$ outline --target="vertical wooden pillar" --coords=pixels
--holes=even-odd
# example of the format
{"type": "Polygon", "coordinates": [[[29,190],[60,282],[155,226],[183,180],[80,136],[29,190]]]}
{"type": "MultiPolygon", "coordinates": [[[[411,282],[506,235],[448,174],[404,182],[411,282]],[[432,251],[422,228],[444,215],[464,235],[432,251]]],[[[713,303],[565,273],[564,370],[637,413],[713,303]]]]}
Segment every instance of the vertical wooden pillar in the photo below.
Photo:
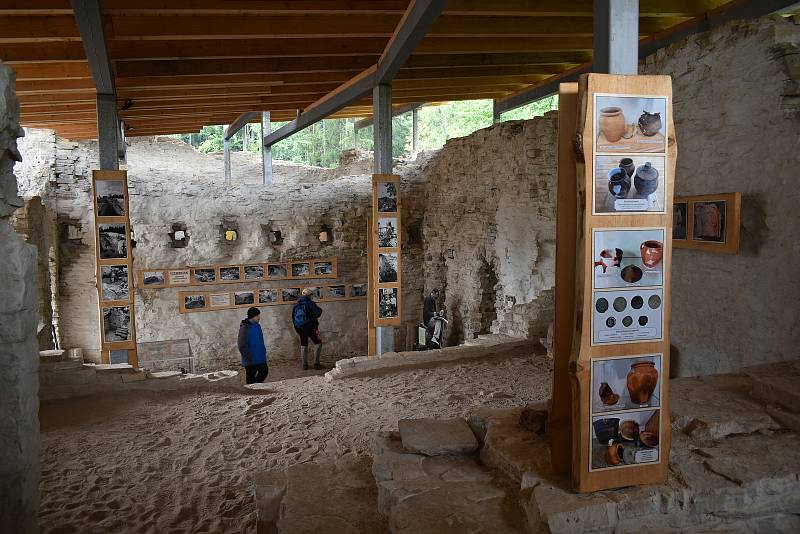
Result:
{"type": "Polygon", "coordinates": [[[575,319],[575,266],[577,219],[577,184],[574,148],[574,137],[577,115],[577,83],[561,83],[559,89],[557,197],[555,315],[553,346],[554,363],[552,402],[548,423],[551,439],[551,460],[555,472],[569,474],[571,469],[571,448],[572,444],[571,415],[572,394],[568,369],[572,344],[575,319]]]}
{"type": "MultiPolygon", "coordinates": [[[[373,89],[373,129],[374,151],[374,174],[391,174],[392,170],[392,113],[391,102],[392,88],[390,84],[380,84],[373,89]]],[[[394,327],[377,327],[375,332],[376,344],[376,355],[394,351],[394,327]]]]}
{"type": "Polygon", "coordinates": [[[100,168],[103,170],[119,170],[118,145],[118,138],[117,133],[119,127],[116,106],[116,98],[114,94],[96,94],[96,100],[97,122],[100,168]]]}
{"type": "Polygon", "coordinates": [[[265,138],[269,135],[271,128],[271,121],[270,112],[268,111],[262,113],[261,119],[262,131],[262,136],[261,140],[262,144],[262,167],[263,185],[271,185],[273,182],[272,160],[271,147],[264,144],[265,138]]]}

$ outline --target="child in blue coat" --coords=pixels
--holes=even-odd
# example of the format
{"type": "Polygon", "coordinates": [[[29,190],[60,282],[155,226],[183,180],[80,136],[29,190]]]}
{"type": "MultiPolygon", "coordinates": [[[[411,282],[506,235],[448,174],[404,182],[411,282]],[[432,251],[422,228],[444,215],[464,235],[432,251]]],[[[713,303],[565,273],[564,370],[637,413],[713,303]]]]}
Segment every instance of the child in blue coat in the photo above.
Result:
{"type": "Polygon", "coordinates": [[[260,312],[257,307],[248,308],[247,319],[242,320],[239,330],[237,342],[238,348],[241,355],[241,363],[245,367],[247,384],[262,383],[268,375],[268,357],[260,322],[260,312]]]}

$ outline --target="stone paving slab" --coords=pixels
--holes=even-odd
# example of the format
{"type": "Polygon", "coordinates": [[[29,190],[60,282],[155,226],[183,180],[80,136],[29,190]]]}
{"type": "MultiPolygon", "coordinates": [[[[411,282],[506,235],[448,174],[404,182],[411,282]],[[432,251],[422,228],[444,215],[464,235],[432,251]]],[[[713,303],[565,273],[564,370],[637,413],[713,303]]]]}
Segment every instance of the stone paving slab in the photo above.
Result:
{"type": "Polygon", "coordinates": [[[774,364],[764,364],[743,369],[743,374],[752,380],[752,396],[765,403],[781,406],[785,410],[800,413],[800,370],[800,360],[793,360],[774,364]]]}
{"type": "Polygon", "coordinates": [[[466,454],[476,451],[479,446],[478,442],[469,425],[462,418],[444,419],[402,419],[397,422],[403,446],[407,452],[423,454],[429,456],[466,454]]]}

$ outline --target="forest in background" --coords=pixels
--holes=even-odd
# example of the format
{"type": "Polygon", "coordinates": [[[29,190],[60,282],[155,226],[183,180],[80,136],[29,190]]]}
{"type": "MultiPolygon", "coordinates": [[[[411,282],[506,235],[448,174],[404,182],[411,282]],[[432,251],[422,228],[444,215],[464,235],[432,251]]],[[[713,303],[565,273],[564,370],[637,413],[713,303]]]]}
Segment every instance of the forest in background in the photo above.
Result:
{"type": "MultiPolygon", "coordinates": [[[[319,122],[274,145],[272,149],[273,159],[330,168],[338,166],[340,151],[353,148],[354,123],[356,119],[327,119],[319,122]]],[[[492,124],[492,100],[471,100],[421,107],[418,112],[419,150],[440,149],[448,139],[465,136],[492,124]]],[[[223,126],[204,126],[199,133],[173,135],[203,152],[217,152],[223,150],[223,126]]],[[[409,112],[393,118],[393,156],[397,157],[412,150],[412,114],[409,112]]],[[[501,117],[502,121],[510,120],[529,119],[558,108],[558,98],[554,95],[505,113],[501,117]]],[[[246,136],[243,128],[231,139],[231,150],[260,153],[261,125],[253,123],[248,126],[246,136]]],[[[373,150],[372,126],[359,130],[359,148],[363,150],[373,150]]],[[[273,131],[283,126],[286,122],[273,122],[271,126],[273,131]]]]}

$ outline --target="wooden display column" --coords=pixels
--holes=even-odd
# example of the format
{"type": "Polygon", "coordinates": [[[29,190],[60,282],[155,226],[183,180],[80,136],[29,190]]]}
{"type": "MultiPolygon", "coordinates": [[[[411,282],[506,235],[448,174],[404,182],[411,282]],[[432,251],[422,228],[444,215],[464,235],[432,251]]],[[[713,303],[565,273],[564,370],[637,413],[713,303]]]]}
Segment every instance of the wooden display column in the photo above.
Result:
{"type": "Polygon", "coordinates": [[[372,181],[373,209],[371,219],[372,228],[370,242],[371,246],[370,301],[370,308],[372,315],[371,325],[378,327],[400,326],[402,314],[401,271],[401,209],[400,176],[389,174],[373,174],[372,181]]]}
{"type": "Polygon", "coordinates": [[[666,481],[671,440],[668,403],[671,230],[673,184],[677,149],[673,127],[671,78],[667,76],[633,76],[589,74],[580,77],[578,92],[577,127],[577,219],[575,289],[575,327],[569,365],[572,389],[572,477],[575,489],[581,492],[666,481]]]}

